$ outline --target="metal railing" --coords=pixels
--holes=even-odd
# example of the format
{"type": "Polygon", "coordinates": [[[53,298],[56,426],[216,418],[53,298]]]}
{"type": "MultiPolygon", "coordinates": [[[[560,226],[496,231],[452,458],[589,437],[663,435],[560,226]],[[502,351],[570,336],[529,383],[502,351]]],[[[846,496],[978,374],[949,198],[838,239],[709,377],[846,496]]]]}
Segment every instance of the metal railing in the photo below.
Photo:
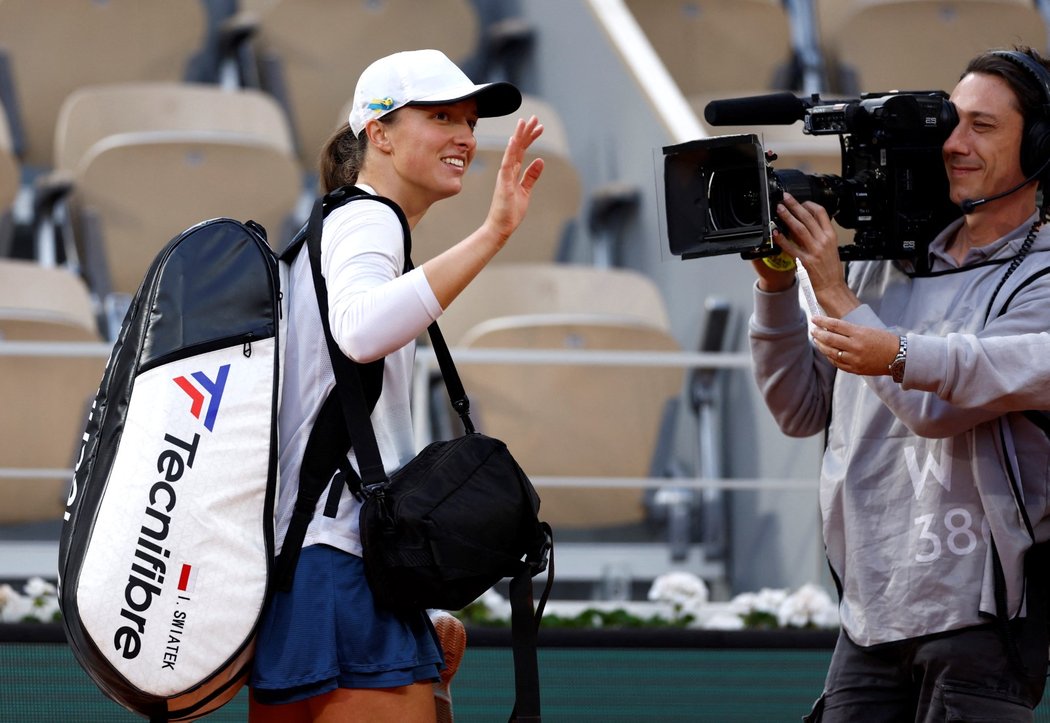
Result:
{"type": "MultiPolygon", "coordinates": [[[[458,366],[477,364],[559,365],[671,367],[684,369],[747,370],[752,364],[747,353],[668,352],[570,349],[558,350],[452,348],[451,352],[458,366]]],[[[668,541],[631,544],[606,544],[560,543],[559,548],[559,577],[600,580],[608,560],[633,561],[648,574],[655,575],[684,563],[702,574],[718,575],[720,569],[717,561],[705,559],[703,551],[693,546],[685,559],[672,560],[668,554],[668,541]]],[[[552,476],[531,476],[536,488],[577,488],[600,489],[633,488],[679,492],[797,490],[803,492],[816,492],[817,478],[722,478],[706,476],[642,477],[552,476]]],[[[433,383],[440,378],[435,355],[430,347],[421,345],[417,349],[413,396],[414,433],[419,447],[433,440],[430,426],[433,383]]],[[[0,356],[73,357],[108,358],[113,347],[106,343],[0,341],[0,356]]],[[[51,561],[55,553],[51,548],[37,549],[42,543],[0,541],[0,578],[13,570],[23,576],[33,572],[25,564],[51,561]],[[28,557],[26,544],[36,545],[28,557]]],[[[71,478],[72,469],[17,468],[0,467],[0,479],[71,478]]],[[[35,574],[46,575],[47,570],[36,570],[35,574]]]]}

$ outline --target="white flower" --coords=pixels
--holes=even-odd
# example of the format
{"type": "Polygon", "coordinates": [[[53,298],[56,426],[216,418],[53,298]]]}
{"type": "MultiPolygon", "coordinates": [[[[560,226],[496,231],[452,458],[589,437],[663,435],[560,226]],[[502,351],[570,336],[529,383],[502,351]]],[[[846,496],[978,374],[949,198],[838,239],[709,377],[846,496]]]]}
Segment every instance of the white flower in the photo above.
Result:
{"type": "Polygon", "coordinates": [[[8,584],[0,585],[0,612],[2,612],[6,605],[13,600],[19,597],[18,593],[8,584]]]}
{"type": "Polygon", "coordinates": [[[709,595],[708,589],[704,581],[692,573],[679,571],[673,571],[659,576],[654,580],[648,594],[648,599],[652,601],[670,603],[679,609],[686,611],[692,611],[707,603],[709,595]]]}
{"type": "Polygon", "coordinates": [[[511,606],[509,601],[493,588],[490,588],[479,597],[477,602],[481,603],[491,616],[497,619],[509,619],[511,615],[511,606]]]}
{"type": "Polygon", "coordinates": [[[489,588],[477,599],[489,607],[498,607],[503,605],[506,601],[495,588],[489,588]]]}
{"type": "Polygon", "coordinates": [[[703,628],[713,630],[741,630],[745,627],[743,619],[740,615],[729,612],[721,612],[713,615],[703,623],[703,628]]]}
{"type": "Polygon", "coordinates": [[[762,588],[757,595],[754,604],[755,611],[776,614],[780,607],[787,598],[788,594],[787,590],[780,589],[762,588]]]}
{"type": "Polygon", "coordinates": [[[746,614],[754,610],[757,594],[752,592],[747,592],[738,594],[731,599],[728,604],[731,610],[740,615],[746,614]]]}
{"type": "Polygon", "coordinates": [[[787,590],[764,588],[757,592],[740,593],[729,602],[731,608],[739,614],[744,615],[751,613],[767,613],[775,616],[781,605],[788,595],[787,590]]]}
{"type": "Polygon", "coordinates": [[[810,625],[821,627],[832,627],[838,623],[837,616],[837,610],[829,595],[822,588],[810,583],[803,586],[784,600],[777,612],[778,621],[780,625],[794,627],[806,627],[810,625]]]}
{"type": "Polygon", "coordinates": [[[55,621],[60,610],[57,597],[51,596],[37,598],[29,614],[32,617],[42,622],[51,622],[55,621]]]}
{"type": "Polygon", "coordinates": [[[57,593],[54,585],[39,577],[35,577],[28,580],[23,589],[25,594],[33,598],[38,598],[46,596],[53,596],[57,593]]]}
{"type": "Polygon", "coordinates": [[[820,628],[838,628],[841,623],[838,610],[838,605],[833,602],[826,608],[822,609],[813,615],[813,624],[820,628]]]}
{"type": "Polygon", "coordinates": [[[756,593],[752,592],[739,594],[730,601],[728,607],[732,612],[745,618],[749,615],[760,613],[774,617],[780,627],[810,627],[833,628],[839,625],[837,606],[822,588],[808,582],[789,595],[788,590],[764,588],[756,593]]]}
{"type": "Polygon", "coordinates": [[[13,623],[21,622],[28,617],[35,617],[33,610],[33,604],[30,598],[21,596],[16,594],[7,600],[0,610],[0,621],[4,622],[13,623]]]}
{"type": "Polygon", "coordinates": [[[55,586],[41,578],[31,578],[23,588],[25,594],[20,594],[9,585],[0,585],[0,622],[16,623],[31,620],[50,622],[56,619],[60,610],[55,586]]]}

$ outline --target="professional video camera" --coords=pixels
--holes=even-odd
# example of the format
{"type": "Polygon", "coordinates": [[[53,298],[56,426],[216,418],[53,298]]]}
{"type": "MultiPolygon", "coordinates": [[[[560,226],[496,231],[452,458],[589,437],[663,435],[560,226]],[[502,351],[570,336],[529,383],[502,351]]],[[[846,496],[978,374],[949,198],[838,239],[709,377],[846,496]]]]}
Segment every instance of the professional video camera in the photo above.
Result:
{"type": "Polygon", "coordinates": [[[800,201],[813,201],[826,208],[841,227],[855,230],[854,244],[839,247],[842,259],[880,259],[912,257],[961,212],[948,198],[948,185],[940,148],[958,122],[956,110],[944,92],[894,92],[862,95],[859,99],[822,103],[816,94],[808,100],[786,93],[713,101],[705,107],[705,117],[711,125],[790,124],[803,119],[805,135],[840,135],[842,175],[808,174],[796,169],[774,171],[758,136],[753,134],[718,136],[664,147],[664,179],[668,238],[671,254],[692,258],[738,252],[746,259],[779,254],[770,236],[777,219],[774,210],[786,191],[800,201]]]}

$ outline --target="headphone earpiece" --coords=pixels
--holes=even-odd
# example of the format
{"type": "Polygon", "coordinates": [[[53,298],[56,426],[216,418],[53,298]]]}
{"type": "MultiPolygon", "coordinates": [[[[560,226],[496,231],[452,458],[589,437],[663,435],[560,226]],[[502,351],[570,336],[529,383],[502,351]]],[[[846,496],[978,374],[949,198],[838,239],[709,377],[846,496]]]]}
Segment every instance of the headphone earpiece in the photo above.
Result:
{"type": "Polygon", "coordinates": [[[1005,51],[994,51],[993,54],[1010,61],[1026,72],[1042,90],[1043,98],[1043,113],[1037,120],[1026,120],[1020,151],[1021,170],[1027,178],[1034,175],[1050,160],[1050,118],[1047,113],[1050,108],[1050,70],[1023,52],[1005,51]]]}
{"type": "Polygon", "coordinates": [[[1021,168],[1026,177],[1038,173],[1040,169],[1050,158],[1050,122],[1044,119],[1040,119],[1031,124],[1026,130],[1021,145],[1021,168]]]}

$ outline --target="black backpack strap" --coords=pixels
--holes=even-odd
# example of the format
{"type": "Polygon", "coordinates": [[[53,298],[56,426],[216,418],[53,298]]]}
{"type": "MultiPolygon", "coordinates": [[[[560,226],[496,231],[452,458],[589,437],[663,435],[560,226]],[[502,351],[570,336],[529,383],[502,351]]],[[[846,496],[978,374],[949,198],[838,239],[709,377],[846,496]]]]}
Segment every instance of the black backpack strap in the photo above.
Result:
{"type": "Polygon", "coordinates": [[[511,627],[513,659],[515,678],[515,703],[510,719],[511,723],[540,722],[540,687],[537,652],[539,626],[554,578],[554,566],[551,527],[544,521],[542,525],[547,541],[541,553],[541,559],[529,561],[512,577],[509,590],[511,609],[511,627]],[[532,582],[534,575],[545,568],[547,572],[547,580],[538,603],[534,607],[532,582]]]}
{"type": "Polygon", "coordinates": [[[333,393],[323,404],[308,439],[300,469],[298,491],[292,516],[282,545],[282,549],[276,560],[274,573],[276,588],[285,592],[290,591],[305,535],[323,491],[327,488],[340,464],[339,459],[345,460],[349,445],[349,439],[337,397],[333,393]]]}
{"type": "MultiPolygon", "coordinates": [[[[315,202],[305,235],[305,243],[309,257],[323,327],[336,381],[335,395],[339,397],[344,419],[351,438],[355,441],[360,476],[364,489],[375,488],[387,481],[368,413],[364,411],[362,400],[366,398],[363,372],[367,366],[353,362],[344,355],[334,340],[328,319],[327,287],[321,271],[320,255],[321,229],[324,215],[329,211],[329,197],[337,193],[342,200],[345,187],[315,202]]],[[[447,346],[435,321],[428,329],[451,403],[463,421],[468,433],[474,430],[469,418],[469,403],[447,346]]],[[[363,197],[384,203],[394,211],[402,225],[405,242],[404,272],[412,270],[410,231],[403,212],[395,202],[380,196],[361,196],[357,188],[358,193],[341,202],[363,197]]]]}
{"type": "MultiPolygon", "coordinates": [[[[282,545],[282,550],[275,563],[275,585],[282,591],[290,591],[306,532],[324,490],[330,489],[324,512],[335,514],[344,481],[355,495],[359,494],[360,480],[346,458],[351,444],[344,413],[343,400],[334,390],[323,404],[309,436],[300,470],[298,490],[292,517],[282,545]]],[[[404,231],[406,261],[410,251],[410,237],[406,220],[398,207],[385,199],[372,196],[353,186],[344,186],[316,201],[309,220],[279,256],[282,261],[290,265],[304,246],[314,249],[311,264],[323,328],[329,341],[334,345],[328,321],[327,291],[320,270],[320,242],[324,217],[333,210],[357,198],[367,198],[385,202],[395,209],[404,231]]],[[[356,365],[362,398],[369,411],[374,409],[382,390],[384,362],[381,358],[373,363],[356,365]]],[[[337,356],[350,363],[340,351],[337,356]]]]}
{"type": "Polygon", "coordinates": [[[328,495],[323,513],[325,517],[333,518],[337,517],[339,503],[343,487],[346,486],[354,496],[360,500],[360,480],[348,459],[344,455],[340,462],[338,470],[334,475],[330,484],[328,495]]]}
{"type": "Polygon", "coordinates": [[[531,570],[525,567],[511,579],[509,591],[511,606],[512,647],[515,678],[515,704],[510,718],[511,722],[519,723],[540,721],[539,675],[537,655],[537,639],[539,620],[534,614],[532,579],[531,570]]]}
{"type": "MultiPolygon", "coordinates": [[[[332,396],[341,410],[343,421],[355,448],[361,478],[366,489],[371,486],[385,483],[387,479],[373,429],[370,422],[370,415],[365,406],[365,394],[358,365],[349,359],[339,348],[333,337],[328,317],[328,297],[326,283],[321,270],[321,231],[324,213],[324,199],[318,199],[314,204],[308,224],[306,244],[323,329],[336,383],[332,396]]],[[[400,217],[407,234],[407,226],[402,213],[400,217]]]]}

